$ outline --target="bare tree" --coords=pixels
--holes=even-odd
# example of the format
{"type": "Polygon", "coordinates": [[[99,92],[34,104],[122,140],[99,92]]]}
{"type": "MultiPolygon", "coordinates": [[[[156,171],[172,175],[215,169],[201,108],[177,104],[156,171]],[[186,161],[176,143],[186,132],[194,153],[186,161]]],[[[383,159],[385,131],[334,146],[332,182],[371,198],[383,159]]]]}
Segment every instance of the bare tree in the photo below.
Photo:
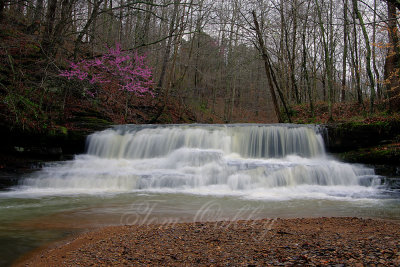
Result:
{"type": "Polygon", "coordinates": [[[308,23],[308,14],[310,10],[310,2],[308,2],[305,19],[303,26],[302,39],[302,49],[303,57],[302,66],[306,83],[306,90],[308,97],[310,106],[310,110],[313,117],[314,115],[314,106],[312,92],[312,88],[307,66],[308,59],[307,54],[308,54],[307,50],[306,41],[306,35],[308,23]]]}
{"type": "Polygon", "coordinates": [[[372,43],[372,53],[373,67],[377,82],[376,84],[377,86],[377,96],[379,100],[382,98],[381,85],[379,79],[380,81],[380,76],[379,71],[377,67],[376,60],[376,49],[377,43],[376,45],[376,40],[377,14],[377,2],[378,1],[374,0],[374,5],[373,20],[373,24],[372,43]]]}
{"type": "Polygon", "coordinates": [[[346,90],[347,70],[347,64],[348,44],[348,20],[347,16],[348,12],[348,0],[343,0],[344,4],[343,11],[343,20],[344,26],[343,24],[344,29],[343,38],[343,55],[342,62],[343,68],[342,77],[342,81],[341,86],[342,84],[341,95],[341,101],[345,103],[346,97],[346,90]]]}
{"type": "Polygon", "coordinates": [[[83,28],[79,33],[76,39],[75,40],[74,52],[73,57],[76,59],[78,51],[83,39],[83,37],[88,35],[88,32],[92,23],[95,21],[99,13],[99,9],[101,4],[102,4],[103,0],[95,0],[93,6],[92,12],[91,12],[89,17],[86,23],[83,28]]]}
{"type": "Polygon", "coordinates": [[[51,39],[53,35],[54,30],[54,26],[56,14],[57,4],[57,0],[49,0],[46,15],[46,19],[44,32],[42,40],[42,47],[43,51],[51,55],[52,53],[52,41],[51,39]]]}
{"type": "Polygon", "coordinates": [[[387,88],[389,99],[389,103],[391,111],[396,111],[400,110],[399,104],[400,92],[398,76],[400,65],[400,45],[398,33],[396,5],[392,1],[388,1],[387,8],[388,6],[388,29],[389,45],[388,54],[386,58],[385,67],[385,78],[387,81],[387,88]]]}
{"type": "Polygon", "coordinates": [[[364,37],[366,49],[366,68],[369,79],[370,85],[370,112],[372,113],[374,109],[375,91],[375,83],[373,75],[371,69],[371,49],[370,45],[369,38],[363,19],[360,12],[359,11],[358,7],[357,0],[352,0],[353,2],[353,7],[355,15],[357,16],[361,26],[363,35],[364,37]]]}
{"type": "Polygon", "coordinates": [[[322,41],[323,45],[324,53],[325,66],[328,80],[329,94],[328,100],[329,114],[329,120],[331,121],[333,120],[332,111],[333,85],[333,78],[332,61],[331,54],[329,50],[329,45],[326,39],[326,33],[324,25],[322,18],[321,10],[317,0],[315,2],[316,5],[316,9],[320,27],[322,41]]]}
{"type": "Polygon", "coordinates": [[[283,120],[281,116],[277,99],[272,80],[270,72],[270,68],[268,55],[265,46],[262,34],[257,18],[255,11],[252,12],[254,24],[258,42],[260,52],[262,53],[262,57],[264,61],[265,69],[266,74],[268,79],[269,87],[272,99],[273,104],[275,109],[275,112],[279,122],[283,122],[283,120]]]}

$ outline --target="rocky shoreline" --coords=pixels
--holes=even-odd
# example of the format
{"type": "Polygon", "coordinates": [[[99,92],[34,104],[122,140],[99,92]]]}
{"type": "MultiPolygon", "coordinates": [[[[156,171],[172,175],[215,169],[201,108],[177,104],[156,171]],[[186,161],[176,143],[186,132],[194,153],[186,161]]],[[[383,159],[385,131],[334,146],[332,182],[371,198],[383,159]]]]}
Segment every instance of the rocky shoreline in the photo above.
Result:
{"type": "Polygon", "coordinates": [[[31,255],[15,264],[17,266],[98,266],[111,265],[148,266],[161,265],[165,266],[200,265],[215,266],[238,265],[257,266],[296,265],[321,266],[341,264],[356,266],[400,266],[400,222],[355,218],[304,218],[302,219],[271,219],[240,221],[182,223],[157,225],[158,224],[107,227],[79,235],[63,244],[54,245],[31,255]]]}

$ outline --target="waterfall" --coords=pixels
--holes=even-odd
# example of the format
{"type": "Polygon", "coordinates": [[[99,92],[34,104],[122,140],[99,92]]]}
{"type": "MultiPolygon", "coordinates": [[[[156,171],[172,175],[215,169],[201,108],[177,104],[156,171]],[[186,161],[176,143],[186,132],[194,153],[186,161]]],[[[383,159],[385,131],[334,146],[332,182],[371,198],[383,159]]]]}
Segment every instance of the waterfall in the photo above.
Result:
{"type": "Polygon", "coordinates": [[[373,169],[358,165],[343,163],[328,157],[325,153],[323,140],[316,127],[293,125],[282,125],[241,124],[235,125],[129,125],[119,126],[92,134],[87,139],[87,154],[76,156],[74,160],[46,168],[23,181],[22,187],[28,190],[41,190],[45,192],[82,193],[151,191],[162,193],[175,193],[236,195],[247,197],[279,199],[283,197],[295,198],[300,197],[354,197],[372,194],[379,183],[373,169]]]}
{"type": "Polygon", "coordinates": [[[175,126],[151,127],[147,128],[142,126],[120,127],[93,134],[87,139],[88,147],[87,152],[91,155],[95,155],[104,158],[120,158],[133,159],[148,158],[164,156],[182,147],[205,149],[215,149],[223,151],[225,154],[236,153],[243,157],[260,158],[270,158],[283,157],[291,154],[295,154],[307,157],[313,157],[324,154],[324,149],[322,137],[314,132],[316,131],[309,127],[295,127],[267,125],[221,125],[181,126],[177,125],[175,126]]]}

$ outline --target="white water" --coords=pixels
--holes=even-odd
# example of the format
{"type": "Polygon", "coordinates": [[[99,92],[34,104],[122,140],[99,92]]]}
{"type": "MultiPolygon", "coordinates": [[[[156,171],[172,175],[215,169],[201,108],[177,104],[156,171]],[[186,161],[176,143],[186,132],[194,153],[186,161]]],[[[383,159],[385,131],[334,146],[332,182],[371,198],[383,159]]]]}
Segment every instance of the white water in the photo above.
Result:
{"type": "Polygon", "coordinates": [[[19,185],[0,193],[0,265],[5,265],[24,252],[44,244],[61,238],[75,231],[95,226],[156,223],[230,220],[285,217],[349,216],[383,218],[400,220],[400,202],[397,190],[380,184],[386,178],[375,175],[373,169],[360,165],[342,163],[326,155],[322,139],[317,129],[311,127],[264,125],[213,125],[167,126],[120,126],[90,135],[87,141],[87,154],[77,155],[74,160],[49,164],[40,171],[27,175],[19,185]]]}
{"type": "Polygon", "coordinates": [[[195,125],[191,126],[122,126],[96,133],[87,138],[87,154],[77,156],[74,160],[48,167],[23,181],[22,185],[9,194],[15,196],[23,194],[42,195],[93,194],[139,192],[178,193],[202,195],[235,196],[242,198],[280,201],[294,199],[333,199],[352,200],[373,199],[380,194],[380,179],[374,174],[374,170],[363,166],[343,163],[326,156],[322,138],[315,128],[302,126],[250,125],[195,125]]]}

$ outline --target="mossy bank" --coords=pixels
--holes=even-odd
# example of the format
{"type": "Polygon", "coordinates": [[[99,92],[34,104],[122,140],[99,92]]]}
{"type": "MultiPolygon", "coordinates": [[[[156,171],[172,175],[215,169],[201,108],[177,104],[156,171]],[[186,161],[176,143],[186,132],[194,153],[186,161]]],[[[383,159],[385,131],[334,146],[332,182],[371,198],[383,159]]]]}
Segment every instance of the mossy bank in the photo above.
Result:
{"type": "Polygon", "coordinates": [[[400,166],[400,120],[389,120],[387,121],[380,121],[371,123],[353,122],[326,125],[327,132],[325,135],[325,139],[326,147],[328,151],[335,154],[344,161],[377,165],[382,164],[396,166],[400,166]]]}

